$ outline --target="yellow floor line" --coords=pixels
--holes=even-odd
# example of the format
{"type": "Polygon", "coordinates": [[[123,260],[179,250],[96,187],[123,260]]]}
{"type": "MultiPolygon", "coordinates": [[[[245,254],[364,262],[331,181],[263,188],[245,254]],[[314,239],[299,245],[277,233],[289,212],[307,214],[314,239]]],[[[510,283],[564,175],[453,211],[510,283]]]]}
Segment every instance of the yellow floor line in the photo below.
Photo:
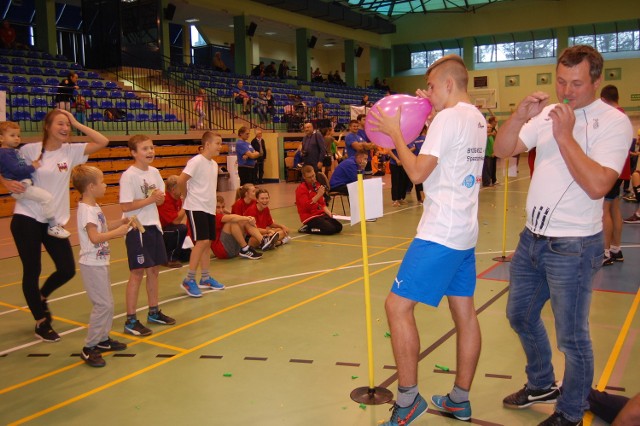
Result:
{"type": "MultiPolygon", "coordinates": [[[[360,262],[363,258],[359,258],[355,260],[331,269],[294,282],[293,283],[254,297],[230,306],[221,310],[207,314],[187,322],[179,324],[145,338],[137,338],[130,346],[134,346],[140,343],[148,343],[152,344],[159,343],[149,340],[178,330],[184,327],[242,306],[255,301],[277,293],[311,280],[360,262]]],[[[61,373],[69,369],[66,367],[46,374],[12,386],[10,391],[27,385],[39,380],[47,378],[55,374],[61,373]]],[[[387,248],[369,256],[370,258],[396,249],[407,242],[403,242],[394,246],[387,248]]],[[[7,392],[9,388],[0,389],[0,395],[7,392]]],[[[111,332],[116,335],[131,338],[131,336],[111,332]]],[[[384,270],[397,264],[393,263],[381,270],[384,270]]],[[[179,352],[185,353],[188,349],[181,349],[179,352]]],[[[28,309],[18,308],[20,309],[28,312],[28,309]]]]}
{"type": "MultiPolygon", "coordinates": [[[[640,302],[640,289],[638,289],[632,304],[625,319],[604,369],[597,384],[596,389],[600,391],[604,391],[612,373],[627,336],[640,302]]],[[[584,426],[590,426],[593,419],[593,415],[591,412],[587,412],[583,420],[584,426]]]]}
{"type": "MultiPolygon", "coordinates": [[[[22,424],[64,407],[73,403],[119,384],[184,356],[231,336],[298,308],[349,286],[364,279],[360,277],[349,282],[324,292],[269,315],[219,336],[206,342],[200,344],[186,351],[176,355],[110,382],[84,393],[57,404],[9,424],[10,426],[22,424]]],[[[397,265],[391,264],[370,274],[375,275],[397,265]]]]}

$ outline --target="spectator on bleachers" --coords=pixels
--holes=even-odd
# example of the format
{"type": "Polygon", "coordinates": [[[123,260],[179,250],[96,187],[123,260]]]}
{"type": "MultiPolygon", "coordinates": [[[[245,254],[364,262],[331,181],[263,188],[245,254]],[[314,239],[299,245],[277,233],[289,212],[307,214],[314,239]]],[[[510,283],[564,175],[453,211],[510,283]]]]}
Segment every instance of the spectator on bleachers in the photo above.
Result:
{"type": "Polygon", "coordinates": [[[182,207],[182,199],[177,175],[172,175],[166,178],[165,189],[165,199],[164,203],[158,206],[158,212],[163,232],[163,238],[167,255],[168,262],[165,266],[172,268],[178,268],[182,267],[181,262],[188,262],[191,250],[182,248],[187,234],[186,215],[185,211],[182,207]]]}
{"type": "Polygon", "coordinates": [[[378,90],[382,90],[382,85],[380,81],[379,77],[376,77],[373,82],[373,88],[377,89],[378,90]]]}
{"type": "Polygon", "coordinates": [[[213,67],[215,71],[225,72],[229,72],[231,71],[226,65],[222,59],[221,54],[219,51],[214,54],[213,65],[213,67]]]}
{"type": "Polygon", "coordinates": [[[243,108],[243,114],[250,114],[250,107],[252,103],[250,96],[246,90],[244,90],[244,84],[243,80],[239,80],[236,87],[233,90],[233,96],[235,104],[242,104],[243,108]]]}
{"type": "Polygon", "coordinates": [[[252,76],[257,77],[264,77],[265,75],[265,65],[263,61],[260,61],[260,63],[254,67],[251,73],[252,76]]]}
{"type": "Polygon", "coordinates": [[[194,112],[198,118],[196,126],[197,129],[203,129],[204,125],[205,112],[204,111],[204,102],[206,93],[204,89],[200,87],[198,94],[195,98],[194,105],[194,112]]]}
{"type": "Polygon", "coordinates": [[[285,79],[289,77],[288,73],[289,69],[289,67],[286,60],[283,59],[280,64],[278,70],[278,77],[281,79],[285,79]]]}
{"type": "Polygon", "coordinates": [[[268,88],[265,93],[265,97],[267,101],[267,111],[271,116],[275,115],[276,110],[275,105],[275,100],[272,93],[272,89],[268,88]]]}
{"type": "Polygon", "coordinates": [[[16,37],[16,31],[8,20],[4,20],[0,29],[0,39],[5,49],[12,49],[17,48],[16,37]]]}
{"type": "Polygon", "coordinates": [[[267,157],[267,153],[265,141],[263,138],[263,131],[258,127],[255,131],[255,136],[253,140],[252,138],[251,144],[255,151],[260,153],[260,157],[258,157],[254,171],[254,182],[258,184],[262,184],[264,176],[264,164],[267,157]]]}
{"type": "Polygon", "coordinates": [[[311,81],[316,82],[320,82],[320,83],[324,82],[324,77],[323,79],[322,74],[318,66],[315,70],[314,72],[313,70],[311,81]]]}
{"type": "MultiPolygon", "coordinates": [[[[86,119],[86,111],[89,106],[85,99],[82,95],[77,95],[75,102],[75,116],[78,122],[85,125],[86,119]]],[[[78,128],[77,132],[78,136],[82,134],[78,128]]]]}
{"type": "Polygon", "coordinates": [[[391,91],[391,89],[386,80],[387,79],[383,79],[381,85],[380,84],[380,89],[390,93],[391,91]]]}
{"type": "Polygon", "coordinates": [[[276,77],[277,73],[277,72],[274,60],[273,62],[272,60],[269,65],[265,68],[264,75],[267,77],[276,77]]]}
{"type": "Polygon", "coordinates": [[[333,80],[334,84],[345,85],[345,83],[342,79],[338,70],[336,70],[333,75],[333,80]]]}
{"type": "Polygon", "coordinates": [[[268,102],[266,98],[266,95],[264,91],[260,91],[257,99],[256,100],[256,107],[255,109],[258,116],[261,124],[267,123],[268,102]]]}
{"type": "Polygon", "coordinates": [[[312,110],[312,118],[316,120],[324,119],[326,118],[326,114],[325,112],[323,103],[321,101],[317,101],[316,105],[314,106],[312,110]]]}
{"type": "Polygon", "coordinates": [[[58,108],[71,112],[71,106],[75,99],[74,94],[74,90],[78,90],[80,88],[77,86],[78,76],[74,71],[70,71],[67,78],[66,78],[60,82],[55,99],[58,108]]]}
{"type": "Polygon", "coordinates": [[[373,104],[370,100],[369,102],[369,98],[368,94],[364,94],[361,100],[361,105],[366,107],[369,108],[373,106],[373,104]]]}
{"type": "Polygon", "coordinates": [[[304,120],[307,118],[308,107],[306,102],[304,101],[300,95],[295,95],[294,100],[294,112],[296,116],[304,120]]]}

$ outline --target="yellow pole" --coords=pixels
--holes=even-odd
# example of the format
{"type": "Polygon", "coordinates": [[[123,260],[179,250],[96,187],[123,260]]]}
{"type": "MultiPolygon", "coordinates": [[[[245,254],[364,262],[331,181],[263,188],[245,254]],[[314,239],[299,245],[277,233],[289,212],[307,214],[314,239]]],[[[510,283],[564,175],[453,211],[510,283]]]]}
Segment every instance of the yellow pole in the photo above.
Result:
{"type": "Polygon", "coordinates": [[[374,367],[372,333],[372,321],[370,297],[370,287],[369,272],[368,253],[366,224],[366,220],[364,196],[364,191],[363,176],[360,172],[358,175],[358,183],[359,203],[362,245],[363,267],[363,276],[365,295],[366,328],[367,332],[368,370],[369,368],[369,389],[375,389],[374,378],[374,367]]]}
{"type": "Polygon", "coordinates": [[[509,159],[507,156],[505,163],[505,171],[504,176],[505,184],[503,202],[504,206],[503,207],[503,225],[502,246],[502,258],[506,257],[506,238],[507,216],[508,187],[509,175],[508,176],[509,163],[509,159]]]}

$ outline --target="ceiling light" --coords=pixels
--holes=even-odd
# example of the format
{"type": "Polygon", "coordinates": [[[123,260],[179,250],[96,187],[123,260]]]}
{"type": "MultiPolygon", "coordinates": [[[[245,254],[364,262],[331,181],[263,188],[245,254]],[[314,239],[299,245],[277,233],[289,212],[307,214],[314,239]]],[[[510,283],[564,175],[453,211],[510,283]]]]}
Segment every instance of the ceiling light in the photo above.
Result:
{"type": "Polygon", "coordinates": [[[188,18],[190,19],[186,19],[185,22],[190,23],[200,22],[198,18],[188,18]]]}
{"type": "Polygon", "coordinates": [[[234,24],[231,24],[227,26],[230,28],[234,28],[234,24]]]}
{"type": "Polygon", "coordinates": [[[335,46],[335,43],[327,43],[322,45],[325,47],[331,47],[335,46]]]}
{"type": "Polygon", "coordinates": [[[271,32],[265,32],[265,35],[269,35],[270,36],[278,34],[275,32],[269,31],[271,32]]]}

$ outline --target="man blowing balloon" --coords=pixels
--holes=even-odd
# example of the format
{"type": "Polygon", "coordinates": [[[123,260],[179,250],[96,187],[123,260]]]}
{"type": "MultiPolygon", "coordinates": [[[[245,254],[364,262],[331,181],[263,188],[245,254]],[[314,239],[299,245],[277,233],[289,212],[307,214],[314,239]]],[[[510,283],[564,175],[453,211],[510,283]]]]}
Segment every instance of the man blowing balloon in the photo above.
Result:
{"type": "Polygon", "coordinates": [[[468,74],[462,59],[456,55],[447,55],[432,64],[426,72],[427,89],[416,91],[418,97],[428,99],[438,113],[432,123],[419,155],[415,156],[405,145],[412,141],[403,139],[401,127],[403,108],[399,107],[397,112],[374,107],[370,112],[372,129],[390,136],[405,170],[413,183],[424,183],[426,200],[417,233],[404,258],[386,301],[386,311],[390,327],[392,345],[398,373],[398,394],[388,426],[408,425],[427,410],[427,403],[419,393],[417,371],[420,342],[413,310],[418,302],[436,307],[446,295],[457,333],[457,354],[455,382],[452,391],[445,395],[434,395],[430,401],[438,409],[449,413],[461,421],[471,418],[469,394],[480,352],[481,337],[473,300],[476,273],[474,252],[478,233],[478,198],[486,141],[486,120],[471,102],[467,93],[468,74]]]}

